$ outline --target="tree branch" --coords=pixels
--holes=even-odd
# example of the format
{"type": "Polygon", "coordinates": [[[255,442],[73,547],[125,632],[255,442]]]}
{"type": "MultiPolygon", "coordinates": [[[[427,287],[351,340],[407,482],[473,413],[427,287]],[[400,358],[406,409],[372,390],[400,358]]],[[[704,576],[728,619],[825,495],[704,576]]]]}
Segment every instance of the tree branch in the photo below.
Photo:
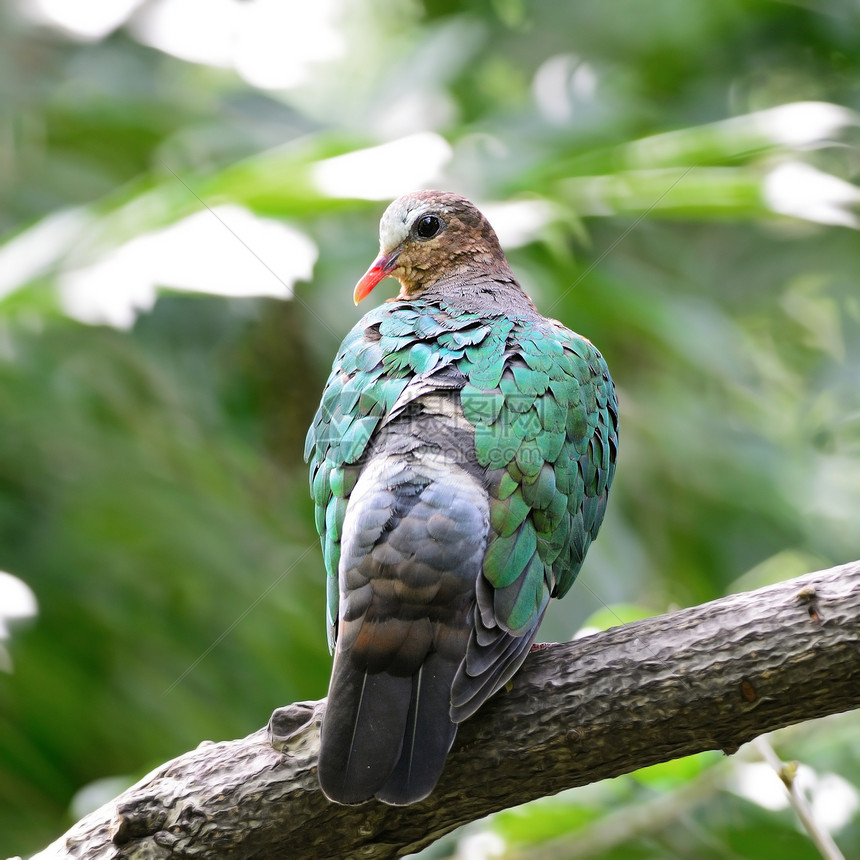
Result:
{"type": "Polygon", "coordinates": [[[329,803],[318,789],[315,776],[319,723],[325,701],[298,703],[276,711],[270,727],[277,738],[274,747],[265,728],[241,740],[209,743],[162,765],[130,789],[83,820],[36,857],[42,860],[65,858],[219,858],[330,857],[392,858],[418,850],[461,824],[529,800],[703,750],[721,749],[730,754],[757,735],[794,723],[860,707],[860,561],[532,652],[513,682],[462,726],[437,789],[426,801],[403,809],[372,802],[353,808],[329,803]]]}

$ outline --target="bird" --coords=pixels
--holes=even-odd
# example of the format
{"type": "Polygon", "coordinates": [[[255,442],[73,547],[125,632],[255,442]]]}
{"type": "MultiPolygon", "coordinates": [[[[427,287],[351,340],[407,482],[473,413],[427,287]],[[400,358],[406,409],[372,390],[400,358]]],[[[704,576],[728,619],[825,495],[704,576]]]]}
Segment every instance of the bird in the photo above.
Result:
{"type": "Polygon", "coordinates": [[[516,280],[490,222],[468,199],[453,193],[428,190],[403,195],[388,206],[380,221],[380,253],[353,290],[356,305],[386,276],[400,281],[400,294],[366,313],[342,341],[307,437],[305,453],[327,576],[327,624],[333,665],[320,735],[318,778],[323,794],[334,803],[359,804],[375,798],[389,805],[410,805],[426,798],[436,785],[460,724],[512,678],[531,649],[550,599],[566,595],[603,520],[618,451],[618,407],[614,385],[603,357],[588,339],[541,315],[516,280]]]}

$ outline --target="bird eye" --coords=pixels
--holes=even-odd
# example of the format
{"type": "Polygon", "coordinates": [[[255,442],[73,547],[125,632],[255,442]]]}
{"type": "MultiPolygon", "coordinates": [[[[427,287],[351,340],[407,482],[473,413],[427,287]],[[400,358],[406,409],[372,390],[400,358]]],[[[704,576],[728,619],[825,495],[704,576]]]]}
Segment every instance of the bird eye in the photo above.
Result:
{"type": "Polygon", "coordinates": [[[413,231],[417,238],[421,240],[428,240],[439,234],[445,226],[441,218],[435,215],[424,215],[414,223],[413,231]]]}

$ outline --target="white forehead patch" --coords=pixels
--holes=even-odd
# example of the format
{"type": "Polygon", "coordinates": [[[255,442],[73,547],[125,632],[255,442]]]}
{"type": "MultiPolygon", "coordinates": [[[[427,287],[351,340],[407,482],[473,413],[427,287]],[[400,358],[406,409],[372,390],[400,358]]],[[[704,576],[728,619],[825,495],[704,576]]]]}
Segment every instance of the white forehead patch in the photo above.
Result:
{"type": "Polygon", "coordinates": [[[383,252],[391,251],[406,240],[412,226],[417,218],[428,212],[441,212],[445,208],[437,201],[422,199],[416,199],[409,196],[404,196],[391,203],[382,216],[380,223],[380,247],[383,252]]]}

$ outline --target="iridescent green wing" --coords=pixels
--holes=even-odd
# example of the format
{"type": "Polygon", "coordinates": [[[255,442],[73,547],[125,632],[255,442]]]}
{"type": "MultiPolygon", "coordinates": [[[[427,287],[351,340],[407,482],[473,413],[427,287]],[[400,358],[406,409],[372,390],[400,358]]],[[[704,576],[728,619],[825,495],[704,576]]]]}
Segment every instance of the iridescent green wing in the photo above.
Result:
{"type": "Polygon", "coordinates": [[[320,536],[327,575],[327,612],[329,645],[333,650],[338,616],[338,570],[341,531],[348,499],[361,471],[361,461],[370,440],[385,413],[389,411],[408,383],[407,372],[385,372],[385,346],[377,336],[379,325],[386,319],[388,307],[383,306],[365,316],[345,338],[336,357],[319,406],[306,438],[305,458],[310,464],[311,494],[314,502],[316,527],[320,536]]]}
{"type": "Polygon", "coordinates": [[[535,630],[551,596],[563,596],[572,584],[601,523],[614,470],[617,447],[617,405],[613,385],[601,355],[589,342],[550,320],[499,320],[492,325],[492,335],[467,352],[457,366],[470,380],[461,392],[464,414],[475,426],[477,460],[488,469],[492,537],[484,560],[483,575],[492,587],[492,614],[499,627],[519,638],[535,630]]]}

